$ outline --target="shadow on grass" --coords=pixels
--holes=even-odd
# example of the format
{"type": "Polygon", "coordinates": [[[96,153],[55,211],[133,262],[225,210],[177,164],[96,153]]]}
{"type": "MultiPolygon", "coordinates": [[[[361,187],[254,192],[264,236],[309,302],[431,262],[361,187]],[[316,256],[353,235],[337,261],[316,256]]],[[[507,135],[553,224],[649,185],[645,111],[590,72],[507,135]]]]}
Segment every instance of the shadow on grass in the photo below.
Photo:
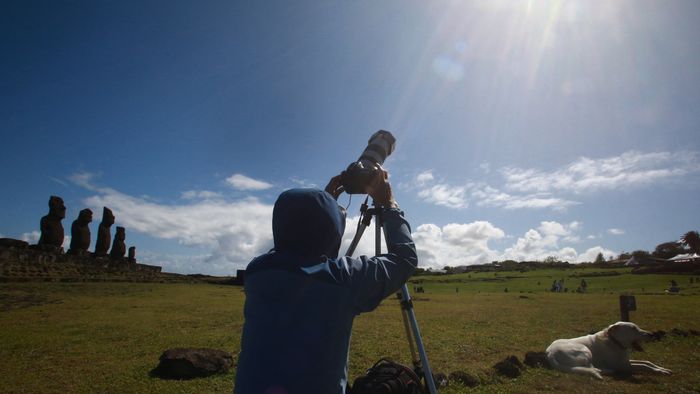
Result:
{"type": "Polygon", "coordinates": [[[643,380],[631,374],[630,374],[619,373],[614,375],[610,375],[611,378],[617,381],[619,381],[636,384],[640,384],[645,383],[643,380]]]}
{"type": "Polygon", "coordinates": [[[197,375],[192,373],[188,368],[176,369],[175,370],[162,368],[160,365],[151,370],[148,374],[150,378],[154,379],[169,380],[190,380],[207,377],[209,375],[197,375]]]}

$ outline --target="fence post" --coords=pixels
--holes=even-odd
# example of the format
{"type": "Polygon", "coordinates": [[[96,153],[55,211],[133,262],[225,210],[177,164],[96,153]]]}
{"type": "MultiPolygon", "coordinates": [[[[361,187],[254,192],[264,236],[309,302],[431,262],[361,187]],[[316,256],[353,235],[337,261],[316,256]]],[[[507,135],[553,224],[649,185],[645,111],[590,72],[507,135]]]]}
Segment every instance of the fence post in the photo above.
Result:
{"type": "Polygon", "coordinates": [[[619,300],[621,317],[621,321],[630,322],[629,315],[629,311],[636,311],[636,301],[634,296],[628,295],[620,295],[619,300]]]}

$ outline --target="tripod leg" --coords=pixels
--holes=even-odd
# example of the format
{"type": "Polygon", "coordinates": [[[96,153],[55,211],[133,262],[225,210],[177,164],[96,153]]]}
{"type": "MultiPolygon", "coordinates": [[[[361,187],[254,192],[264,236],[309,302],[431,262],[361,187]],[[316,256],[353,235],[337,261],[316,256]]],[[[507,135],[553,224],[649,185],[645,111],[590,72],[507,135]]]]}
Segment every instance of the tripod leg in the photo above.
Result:
{"type": "Polygon", "coordinates": [[[345,255],[349,257],[352,256],[365,230],[367,226],[362,223],[360,223],[358,227],[357,231],[345,255]]]}
{"type": "MultiPolygon", "coordinates": [[[[436,394],[437,391],[429,364],[413,309],[407,285],[404,283],[401,290],[402,313],[413,360],[415,366],[418,362],[422,367],[419,376],[423,376],[427,389],[430,394],[436,394]],[[415,354],[414,339],[419,355],[419,362],[415,354]]],[[[358,229],[352,242],[345,255],[351,257],[364,231],[369,225],[372,214],[367,215],[363,212],[361,221],[358,225],[358,229]]],[[[376,210],[377,219],[375,233],[375,247],[376,255],[381,255],[381,230],[383,226],[381,215],[381,209],[376,210]]],[[[385,233],[384,235],[385,241],[387,240],[385,233]]]]}
{"type": "Polygon", "coordinates": [[[414,311],[406,283],[401,287],[402,297],[402,303],[405,303],[404,311],[408,317],[412,330],[413,337],[415,341],[420,356],[420,360],[423,368],[423,376],[427,387],[430,394],[436,394],[437,392],[432,373],[428,362],[427,355],[424,348],[414,311]]]}
{"type": "Polygon", "coordinates": [[[414,340],[411,329],[408,316],[406,311],[403,306],[402,295],[400,292],[396,294],[399,300],[402,304],[401,310],[402,314],[402,319],[404,324],[404,328],[406,332],[406,337],[407,337],[411,354],[412,363],[417,374],[420,376],[422,375],[422,368],[420,359],[417,354],[415,349],[414,340]]]}
{"type": "Polygon", "coordinates": [[[358,220],[358,224],[356,232],[354,237],[345,255],[349,257],[352,256],[365,230],[371,223],[372,213],[368,213],[367,204],[368,197],[361,207],[360,213],[360,217],[358,220]]]}
{"type": "Polygon", "coordinates": [[[378,209],[376,214],[375,229],[375,256],[381,255],[381,234],[383,227],[383,219],[381,213],[381,209],[378,209]]]}

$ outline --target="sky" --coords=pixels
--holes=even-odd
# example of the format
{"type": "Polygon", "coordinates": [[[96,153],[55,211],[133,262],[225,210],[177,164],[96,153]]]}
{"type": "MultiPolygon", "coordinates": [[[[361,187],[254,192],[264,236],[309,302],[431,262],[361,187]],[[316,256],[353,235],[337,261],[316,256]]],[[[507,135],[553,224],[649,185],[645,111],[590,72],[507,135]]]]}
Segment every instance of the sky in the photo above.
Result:
{"type": "MultiPolygon", "coordinates": [[[[396,151],[385,161],[394,193],[411,226],[423,269],[486,263],[498,260],[542,260],[550,256],[573,263],[594,260],[599,252],[608,257],[679,239],[687,231],[698,230],[700,179],[700,1],[440,1],[396,0],[374,1],[21,1],[4,1],[0,7],[0,176],[0,236],[36,242],[50,195],[62,196],[68,209],[63,225],[67,235],[81,208],[93,209],[92,250],[104,205],[113,210],[117,226],[125,226],[127,247],[135,245],[138,262],[161,265],[166,272],[230,275],[272,247],[271,210],[280,192],[295,187],[322,187],[357,158],[375,130],[390,130],[397,138],[396,151]]],[[[343,251],[353,236],[362,195],[338,198],[350,210],[343,251]]],[[[359,244],[358,254],[373,254],[374,240],[368,233],[359,244]]]]}

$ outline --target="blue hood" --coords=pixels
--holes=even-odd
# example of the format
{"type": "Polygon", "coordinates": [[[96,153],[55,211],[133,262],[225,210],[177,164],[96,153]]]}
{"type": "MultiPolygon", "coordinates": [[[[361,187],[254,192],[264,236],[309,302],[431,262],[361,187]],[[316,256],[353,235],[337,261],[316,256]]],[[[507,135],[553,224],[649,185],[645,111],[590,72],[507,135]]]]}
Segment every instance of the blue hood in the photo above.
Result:
{"type": "Polygon", "coordinates": [[[307,257],[319,257],[324,255],[330,258],[337,258],[345,226],[345,216],[336,201],[329,193],[316,189],[307,189],[293,189],[283,192],[276,201],[273,212],[273,231],[275,250],[279,252],[291,252],[307,257]]]}

